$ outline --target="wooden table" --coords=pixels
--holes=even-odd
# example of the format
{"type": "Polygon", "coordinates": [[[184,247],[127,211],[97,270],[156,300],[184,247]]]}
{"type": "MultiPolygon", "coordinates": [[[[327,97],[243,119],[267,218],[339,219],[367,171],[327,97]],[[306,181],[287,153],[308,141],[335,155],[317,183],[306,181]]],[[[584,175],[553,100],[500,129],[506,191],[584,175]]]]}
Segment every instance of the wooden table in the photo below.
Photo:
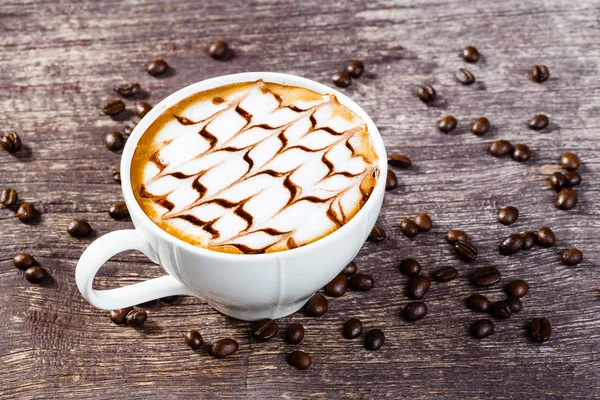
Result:
{"type": "MultiPolygon", "coordinates": [[[[18,131],[25,148],[15,155],[0,151],[0,183],[15,188],[22,199],[33,202],[43,213],[39,225],[20,224],[10,209],[0,209],[0,399],[62,398],[95,399],[234,398],[347,398],[352,399],[411,398],[563,398],[600,398],[599,204],[600,152],[600,4],[596,1],[372,1],[305,1],[293,3],[229,1],[204,2],[4,0],[0,6],[0,129],[18,131]],[[282,330],[293,321],[306,325],[306,341],[294,348],[279,337],[263,344],[249,339],[249,324],[222,316],[192,297],[149,305],[149,321],[139,330],[110,323],[107,312],[95,309],[82,300],[74,281],[75,265],[84,248],[95,239],[72,239],[64,230],[74,217],[90,220],[95,238],[113,230],[133,227],[130,221],[118,222],[107,216],[108,207],[123,197],[111,173],[121,156],[104,148],[103,133],[122,128],[130,114],[111,119],[100,112],[103,101],[117,97],[112,90],[116,83],[139,81],[153,105],[177,89],[209,77],[245,71],[277,71],[300,75],[331,85],[330,76],[352,58],[364,59],[368,73],[343,91],[364,107],[378,125],[390,153],[403,153],[413,158],[413,168],[399,172],[400,188],[386,195],[380,222],[390,236],[386,242],[365,244],[357,259],[360,270],[374,275],[377,287],[368,293],[348,292],[343,298],[330,300],[330,312],[318,320],[298,313],[279,321],[282,330]],[[464,299],[476,290],[467,277],[476,266],[498,266],[505,282],[520,277],[531,284],[521,312],[508,320],[496,322],[496,334],[480,342],[468,336],[469,323],[481,316],[464,308],[464,299]],[[398,273],[397,263],[408,256],[419,260],[427,273],[447,264],[459,269],[461,278],[446,284],[434,284],[426,298],[430,314],[415,324],[399,318],[407,278],[398,273]],[[579,205],[565,212],[554,208],[555,195],[546,182],[564,151],[575,151],[582,160],[579,205]],[[497,244],[509,233],[535,229],[549,225],[558,236],[555,248],[527,250],[510,257],[498,256],[497,244]],[[191,328],[199,329],[208,343],[223,336],[238,339],[241,348],[235,356],[219,360],[187,349],[181,334],[191,328]],[[341,324],[350,317],[359,317],[367,328],[383,328],[387,343],[377,352],[365,351],[362,339],[349,341],[341,337],[341,324]],[[29,284],[11,263],[12,256],[21,251],[31,252],[52,274],[54,282],[41,286],[29,284]],[[457,260],[443,236],[449,228],[465,229],[481,252],[472,265],[457,260]],[[533,158],[525,163],[488,156],[486,146],[501,138],[531,146],[533,158]],[[399,233],[399,222],[420,212],[430,213],[435,229],[410,241],[399,233]],[[535,316],[546,316],[553,325],[552,339],[544,345],[535,344],[527,337],[526,326],[535,316]],[[206,56],[207,46],[216,38],[225,38],[236,51],[235,59],[221,63],[206,56]],[[297,347],[312,354],[313,365],[303,372],[286,364],[284,354],[297,347]],[[153,78],[144,71],[146,63],[163,56],[174,69],[165,77],[153,78]],[[425,83],[435,85],[439,99],[429,107],[416,99],[413,87],[425,83]],[[560,265],[560,253],[571,246],[582,249],[586,260],[576,268],[560,265]],[[520,209],[519,220],[509,228],[496,222],[498,209],[511,204],[520,209]],[[487,115],[494,128],[481,138],[467,132],[470,120],[487,115]],[[528,80],[528,70],[536,62],[549,66],[551,79],[541,85],[528,80]],[[529,118],[542,111],[551,117],[551,126],[540,134],[526,128],[529,118]],[[467,44],[476,44],[483,56],[477,64],[467,65],[456,55],[467,44]],[[436,129],[438,119],[448,113],[458,117],[459,130],[446,136],[436,129]],[[476,74],[477,84],[462,87],[452,76],[462,66],[476,74]]],[[[107,263],[96,282],[99,288],[117,287],[164,273],[138,253],[125,253],[107,263]]],[[[496,300],[503,299],[501,284],[479,291],[496,300]]]]}

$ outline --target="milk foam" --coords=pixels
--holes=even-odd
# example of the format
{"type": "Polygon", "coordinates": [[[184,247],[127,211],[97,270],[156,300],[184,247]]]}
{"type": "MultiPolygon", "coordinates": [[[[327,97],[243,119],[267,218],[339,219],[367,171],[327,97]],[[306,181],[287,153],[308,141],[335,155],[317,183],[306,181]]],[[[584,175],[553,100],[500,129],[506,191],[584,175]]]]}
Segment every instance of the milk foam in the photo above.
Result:
{"type": "Polygon", "coordinates": [[[308,244],[338,229],[353,217],[368,198],[377,180],[376,155],[364,121],[340,104],[333,95],[321,95],[303,88],[291,87],[257,81],[227,86],[194,95],[164,112],[142,136],[132,162],[132,184],[136,198],[148,216],[164,230],[190,243],[217,251],[251,253],[280,251],[308,244]]]}

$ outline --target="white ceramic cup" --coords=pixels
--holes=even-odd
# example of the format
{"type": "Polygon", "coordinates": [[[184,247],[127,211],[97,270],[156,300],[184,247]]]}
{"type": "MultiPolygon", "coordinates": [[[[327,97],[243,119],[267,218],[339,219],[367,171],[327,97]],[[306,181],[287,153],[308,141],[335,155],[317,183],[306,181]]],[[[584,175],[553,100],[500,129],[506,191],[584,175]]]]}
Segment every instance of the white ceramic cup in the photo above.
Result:
{"type": "Polygon", "coordinates": [[[209,79],[183,88],[160,102],[138,123],[129,138],[124,149],[121,162],[122,191],[135,229],[110,232],[94,241],[82,254],[76,268],[76,283],[84,298],[95,307],[108,310],[128,307],[166,296],[179,295],[191,295],[202,299],[219,312],[238,319],[251,321],[267,318],[279,318],[293,313],[302,307],[316,291],[328,283],[355,257],[376,222],[383,201],[387,169],[387,156],[382,139],[377,128],[369,116],[353,101],[345,95],[325,85],[303,78],[281,73],[255,72],[230,75],[209,79]],[[169,108],[192,94],[232,83],[256,81],[260,79],[269,82],[306,88],[319,93],[335,94],[341,104],[350,109],[365,121],[376,150],[379,162],[380,176],[370,197],[357,214],[346,224],[326,237],[299,248],[267,254],[231,254],[213,251],[194,246],[170,235],[159,227],[144,213],[134,197],[130,180],[131,159],[140,138],[154,120],[169,108]],[[92,286],[94,277],[103,264],[114,255],[130,249],[141,251],[152,261],[161,265],[168,275],[123,287],[107,290],[95,290],[92,286]]]}

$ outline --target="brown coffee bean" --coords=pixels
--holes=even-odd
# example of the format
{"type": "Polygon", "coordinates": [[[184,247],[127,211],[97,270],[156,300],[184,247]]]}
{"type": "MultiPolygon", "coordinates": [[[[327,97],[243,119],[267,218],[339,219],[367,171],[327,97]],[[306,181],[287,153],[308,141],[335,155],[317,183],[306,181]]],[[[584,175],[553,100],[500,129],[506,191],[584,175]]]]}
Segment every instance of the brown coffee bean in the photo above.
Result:
{"type": "Polygon", "coordinates": [[[489,309],[490,303],[487,297],[480,294],[474,293],[467,298],[466,303],[467,307],[471,310],[481,312],[485,312],[489,309]]]}
{"type": "Polygon", "coordinates": [[[472,280],[475,285],[480,286],[490,286],[500,281],[501,277],[500,271],[495,267],[479,267],[473,272],[472,276],[472,280]]]}
{"type": "Polygon", "coordinates": [[[81,219],[77,219],[70,222],[67,228],[67,232],[73,237],[77,238],[81,238],[89,236],[92,232],[92,229],[90,225],[86,220],[81,219]]]}
{"type": "Polygon", "coordinates": [[[401,222],[400,227],[400,232],[405,236],[409,238],[413,238],[414,237],[418,234],[419,230],[418,226],[416,225],[414,221],[408,218],[406,218],[401,222]]]}
{"type": "Polygon", "coordinates": [[[509,305],[503,301],[498,301],[491,304],[490,309],[491,314],[496,318],[501,319],[506,319],[510,317],[511,315],[511,309],[509,305]]]}
{"type": "Polygon", "coordinates": [[[438,127],[440,131],[447,134],[454,130],[457,126],[457,122],[456,118],[450,115],[448,115],[441,119],[438,124],[438,127]]]}
{"type": "Polygon", "coordinates": [[[557,191],[557,192],[561,190],[565,187],[567,183],[566,178],[561,172],[554,172],[549,179],[550,184],[553,189],[557,191]]]}
{"type": "Polygon", "coordinates": [[[347,289],[347,285],[348,279],[346,275],[342,272],[331,281],[324,287],[324,290],[327,295],[334,297],[340,297],[344,295],[347,289]]]}
{"type": "Polygon", "coordinates": [[[362,61],[358,60],[352,60],[350,61],[349,61],[346,67],[346,71],[350,74],[352,78],[359,78],[364,72],[364,65],[362,61]]]}
{"type": "Polygon", "coordinates": [[[129,326],[135,327],[139,327],[143,325],[146,321],[147,319],[147,312],[143,310],[140,310],[134,309],[127,314],[126,320],[126,324],[129,326]]]}
{"type": "Polygon", "coordinates": [[[395,154],[396,155],[391,155],[389,159],[388,160],[388,164],[394,167],[406,169],[411,167],[412,163],[411,159],[405,155],[395,154]]]}
{"type": "Polygon", "coordinates": [[[576,265],[582,262],[583,258],[583,254],[579,249],[575,248],[571,248],[563,253],[561,259],[561,260],[563,264],[571,266],[576,265]]]}
{"type": "Polygon", "coordinates": [[[296,350],[288,354],[287,359],[288,364],[300,370],[304,370],[311,366],[312,362],[311,358],[309,354],[303,351],[296,350]]]}
{"type": "Polygon", "coordinates": [[[419,263],[415,259],[409,258],[401,261],[399,265],[400,272],[405,275],[410,276],[415,276],[419,274],[421,270],[421,267],[419,263]]]}
{"type": "Polygon", "coordinates": [[[370,233],[367,239],[373,242],[380,242],[386,239],[387,237],[386,233],[383,228],[376,226],[375,226],[370,233]]]}
{"type": "Polygon", "coordinates": [[[320,317],[326,313],[328,309],[328,301],[323,295],[319,294],[315,294],[308,302],[306,306],[306,310],[308,315],[312,317],[320,317]]]}
{"type": "Polygon", "coordinates": [[[580,184],[582,180],[581,176],[578,172],[574,171],[568,171],[563,174],[566,180],[565,186],[570,187],[576,186],[580,184]]]}
{"type": "Polygon", "coordinates": [[[116,131],[111,131],[105,134],[104,143],[107,148],[112,151],[118,151],[122,149],[124,144],[124,137],[120,132],[116,131]]]}
{"type": "Polygon", "coordinates": [[[121,201],[120,201],[111,206],[108,213],[109,213],[110,217],[114,218],[115,219],[123,219],[129,217],[129,213],[125,202],[121,201]]]}
{"type": "Polygon", "coordinates": [[[418,301],[413,301],[415,302],[410,302],[405,305],[402,312],[405,320],[410,322],[414,322],[419,320],[425,317],[428,311],[426,303],[418,301]]]}
{"type": "Polygon", "coordinates": [[[466,85],[470,85],[474,83],[476,79],[474,75],[468,70],[463,68],[459,68],[457,72],[455,73],[455,77],[461,84],[466,85]]]}
{"type": "Polygon", "coordinates": [[[350,86],[352,80],[350,74],[346,71],[339,71],[334,74],[331,79],[335,85],[341,88],[346,88],[350,86]]]}
{"type": "Polygon", "coordinates": [[[420,300],[424,298],[428,291],[430,287],[430,282],[429,278],[423,275],[417,275],[409,280],[407,284],[406,292],[408,297],[415,300],[420,300]]]}
{"type": "Polygon", "coordinates": [[[167,63],[164,59],[155,59],[146,67],[147,73],[153,76],[157,76],[163,74],[169,67],[167,63]]]}
{"type": "Polygon", "coordinates": [[[229,48],[228,43],[222,40],[217,40],[212,43],[208,50],[209,56],[217,60],[223,60],[228,57],[229,48]]]}
{"type": "Polygon", "coordinates": [[[508,295],[520,298],[526,295],[529,288],[527,283],[523,280],[519,279],[516,279],[509,282],[506,287],[505,290],[508,295]]]}
{"type": "Polygon", "coordinates": [[[523,238],[521,234],[515,234],[511,234],[502,241],[499,246],[499,254],[506,256],[514,254],[521,250],[523,245],[523,238]]]}
{"type": "Polygon", "coordinates": [[[489,154],[495,157],[501,157],[505,156],[509,154],[514,150],[510,142],[506,140],[499,140],[494,142],[489,146],[488,150],[489,154]]]}
{"type": "Polygon", "coordinates": [[[121,182],[120,168],[119,167],[115,167],[113,171],[113,177],[114,181],[120,184],[121,182]]]}
{"type": "Polygon", "coordinates": [[[430,85],[425,85],[417,88],[417,96],[421,101],[425,103],[429,103],[435,100],[436,96],[436,92],[434,88],[430,85]]]}
{"type": "Polygon", "coordinates": [[[517,297],[512,296],[508,296],[504,301],[509,307],[511,311],[511,314],[520,312],[522,309],[522,304],[521,300],[517,297]]]}
{"type": "Polygon", "coordinates": [[[468,242],[457,241],[454,246],[455,253],[458,257],[464,261],[469,262],[473,261],[477,258],[478,252],[476,247],[472,244],[468,242]]]}
{"type": "Polygon", "coordinates": [[[302,324],[298,323],[293,323],[288,326],[286,333],[287,342],[291,344],[298,344],[304,340],[305,330],[302,324]]]}
{"type": "Polygon", "coordinates": [[[141,87],[139,83],[123,83],[118,85],[117,85],[114,90],[120,95],[124,97],[129,97],[135,95],[139,93],[141,89],[141,87]]]}
{"type": "Polygon", "coordinates": [[[542,247],[551,247],[555,245],[556,241],[556,239],[554,233],[550,228],[546,227],[543,227],[538,229],[537,236],[538,241],[537,239],[538,244],[542,247]]]}
{"type": "Polygon", "coordinates": [[[430,217],[426,214],[422,213],[417,215],[414,219],[414,221],[418,228],[420,232],[427,232],[431,230],[432,228],[432,221],[430,217]]]}
{"type": "Polygon", "coordinates": [[[561,167],[569,171],[574,171],[580,168],[580,160],[577,155],[571,152],[567,152],[563,154],[562,153],[560,160],[561,167]]]}
{"type": "Polygon", "coordinates": [[[514,146],[512,158],[516,161],[521,162],[528,161],[531,157],[531,151],[527,145],[523,144],[518,144],[514,146]]]}
{"type": "Polygon", "coordinates": [[[367,350],[377,350],[382,347],[385,341],[385,336],[383,332],[379,329],[373,329],[368,331],[365,338],[365,346],[367,350]]]}
{"type": "Polygon", "coordinates": [[[452,280],[458,277],[458,272],[456,268],[449,266],[445,267],[442,267],[436,270],[432,275],[432,277],[435,281],[440,282],[447,282],[452,280]]]}
{"type": "Polygon", "coordinates": [[[30,283],[34,283],[35,284],[40,283],[45,280],[49,277],[49,273],[48,272],[45,268],[38,266],[34,266],[29,268],[25,271],[24,276],[30,283]]]}
{"type": "Polygon", "coordinates": [[[352,261],[344,268],[343,272],[346,276],[350,276],[356,273],[357,271],[357,267],[356,263],[352,261]]]}
{"type": "Polygon", "coordinates": [[[352,318],[345,322],[343,329],[343,336],[347,339],[353,339],[357,337],[362,333],[363,327],[362,322],[356,318],[352,318]]]}
{"type": "Polygon", "coordinates": [[[549,79],[550,73],[549,74],[549,69],[544,65],[535,65],[531,68],[530,72],[530,76],[532,80],[536,82],[541,83],[549,79]]]}
{"type": "Polygon", "coordinates": [[[550,339],[552,332],[551,323],[545,318],[534,318],[530,325],[530,333],[533,339],[537,342],[546,342],[550,339]]]}
{"type": "Polygon", "coordinates": [[[124,131],[125,135],[130,135],[138,124],[138,122],[134,121],[126,121],[125,124],[124,131]]]}
{"type": "Polygon", "coordinates": [[[557,198],[555,205],[558,208],[562,210],[569,210],[573,208],[577,205],[578,200],[578,196],[576,190],[572,188],[564,188],[558,193],[557,198]]]}
{"type": "Polygon", "coordinates": [[[516,221],[518,217],[519,213],[517,208],[512,206],[505,206],[499,211],[498,216],[498,220],[501,224],[506,225],[510,225],[516,221]]]}
{"type": "Polygon", "coordinates": [[[476,135],[479,136],[486,135],[484,134],[488,133],[491,127],[490,121],[486,118],[485,117],[481,117],[474,120],[471,124],[471,132],[476,135]]]}
{"type": "Polygon", "coordinates": [[[474,322],[471,326],[470,331],[472,336],[477,339],[483,339],[493,334],[494,330],[494,326],[492,322],[488,319],[479,319],[474,322]]]}
{"type": "Polygon", "coordinates": [[[18,192],[14,189],[10,188],[7,188],[2,191],[2,193],[0,197],[0,202],[6,207],[11,207],[17,203],[18,199],[18,192]]]}
{"type": "Polygon", "coordinates": [[[252,336],[258,340],[265,341],[271,338],[277,334],[278,330],[278,325],[274,320],[270,319],[264,319],[253,324],[252,329],[252,336]]]}
{"type": "Polygon", "coordinates": [[[22,147],[22,143],[20,138],[18,134],[14,132],[8,132],[0,134],[0,147],[9,152],[12,153],[19,151],[22,147]]]}
{"type": "Polygon", "coordinates": [[[397,188],[398,184],[397,176],[396,175],[392,170],[388,169],[387,173],[385,190],[388,191],[393,190],[397,188]]]}
{"type": "Polygon", "coordinates": [[[477,49],[473,46],[467,46],[462,50],[461,55],[464,61],[468,62],[469,63],[474,63],[478,61],[479,59],[479,53],[477,49]]]}
{"type": "Polygon", "coordinates": [[[547,127],[549,123],[549,119],[546,115],[542,114],[537,114],[539,115],[534,116],[529,123],[529,128],[533,130],[538,131],[542,130],[547,127]]]}
{"type": "Polygon", "coordinates": [[[152,109],[152,107],[149,103],[144,101],[139,101],[141,102],[136,103],[134,110],[137,116],[144,118],[143,117],[152,109]]]}
{"type": "Polygon", "coordinates": [[[19,220],[24,223],[28,223],[36,221],[39,219],[40,214],[33,204],[29,202],[23,202],[17,210],[16,215],[19,220]]]}
{"type": "Polygon", "coordinates": [[[448,231],[445,236],[446,241],[451,244],[454,244],[459,241],[466,242],[468,241],[468,237],[466,233],[464,231],[456,229],[455,229],[448,231]]]}
{"type": "Polygon", "coordinates": [[[528,231],[526,232],[521,233],[521,235],[523,239],[522,250],[527,250],[533,248],[537,240],[537,235],[533,232],[528,231]]]}
{"type": "Polygon", "coordinates": [[[124,324],[125,324],[127,315],[133,310],[133,307],[129,307],[115,310],[111,310],[109,315],[112,322],[119,325],[124,324]]]}
{"type": "Polygon", "coordinates": [[[25,253],[21,253],[16,255],[13,257],[13,265],[20,270],[24,271],[33,266],[36,265],[36,261],[35,261],[34,257],[29,254],[25,253]]]}
{"type": "Polygon", "coordinates": [[[229,338],[224,338],[226,339],[221,339],[214,342],[211,347],[211,355],[217,358],[221,358],[232,355],[238,350],[239,346],[237,342],[233,339],[229,338]]]}
{"type": "Polygon", "coordinates": [[[193,330],[190,330],[184,334],[184,340],[187,345],[193,350],[197,350],[201,348],[204,342],[202,337],[200,333],[196,330],[191,329],[193,330]]]}
{"type": "Polygon", "coordinates": [[[103,110],[103,112],[107,115],[114,115],[118,114],[124,110],[125,108],[125,103],[121,100],[116,99],[118,100],[110,100],[104,103],[103,110]]]}
{"type": "Polygon", "coordinates": [[[359,291],[368,291],[372,289],[374,285],[374,279],[370,275],[363,273],[356,273],[349,278],[348,283],[349,287],[354,290],[359,291]]]}

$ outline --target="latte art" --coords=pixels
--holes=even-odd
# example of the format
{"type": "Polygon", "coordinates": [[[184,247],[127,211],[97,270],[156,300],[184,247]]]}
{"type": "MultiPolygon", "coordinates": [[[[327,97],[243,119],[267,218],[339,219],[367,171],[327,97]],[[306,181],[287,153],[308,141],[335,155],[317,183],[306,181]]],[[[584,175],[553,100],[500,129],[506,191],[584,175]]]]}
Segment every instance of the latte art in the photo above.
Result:
{"type": "Polygon", "coordinates": [[[287,250],[313,242],[331,233],[349,221],[367,200],[378,178],[377,157],[365,122],[337,101],[334,95],[322,95],[307,89],[257,81],[226,86],[193,95],[165,111],[147,130],[141,138],[132,161],[132,186],[137,200],[146,214],[165,231],[192,244],[217,251],[252,254],[287,250]]]}

